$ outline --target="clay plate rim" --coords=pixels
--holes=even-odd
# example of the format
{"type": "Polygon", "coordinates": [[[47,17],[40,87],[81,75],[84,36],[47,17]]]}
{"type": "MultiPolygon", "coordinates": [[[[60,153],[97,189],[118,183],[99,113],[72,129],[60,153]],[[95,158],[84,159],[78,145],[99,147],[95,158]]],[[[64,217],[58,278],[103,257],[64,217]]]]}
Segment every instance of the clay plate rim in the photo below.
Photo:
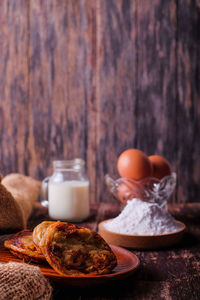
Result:
{"type": "MultiPolygon", "coordinates": [[[[63,276],[58,273],[47,264],[45,265],[34,263],[28,262],[28,264],[34,265],[39,267],[44,276],[48,278],[49,280],[58,284],[64,285],[68,285],[80,287],[90,286],[102,284],[109,282],[111,280],[116,280],[120,279],[125,278],[133,274],[139,266],[140,262],[138,257],[130,251],[121,247],[113,245],[110,245],[111,248],[116,255],[118,264],[112,271],[110,274],[94,275],[96,276],[90,275],[77,276],[67,275],[63,276]]],[[[9,252],[10,251],[3,246],[3,241],[9,237],[8,235],[5,237],[0,237],[0,263],[15,262],[19,262],[23,263],[23,260],[19,259],[9,252]]]]}
{"type": "MultiPolygon", "coordinates": [[[[111,273],[99,275],[60,275],[60,274],[56,272],[50,267],[54,276],[58,278],[67,279],[77,279],[81,280],[94,279],[115,279],[119,277],[119,278],[126,277],[134,272],[138,268],[140,264],[140,260],[139,259],[135,254],[128,250],[122,247],[114,245],[109,245],[116,256],[117,258],[117,266],[113,269],[111,273]]],[[[51,278],[51,274],[46,273],[41,265],[40,266],[40,267],[44,275],[50,278],[51,278]]]]}

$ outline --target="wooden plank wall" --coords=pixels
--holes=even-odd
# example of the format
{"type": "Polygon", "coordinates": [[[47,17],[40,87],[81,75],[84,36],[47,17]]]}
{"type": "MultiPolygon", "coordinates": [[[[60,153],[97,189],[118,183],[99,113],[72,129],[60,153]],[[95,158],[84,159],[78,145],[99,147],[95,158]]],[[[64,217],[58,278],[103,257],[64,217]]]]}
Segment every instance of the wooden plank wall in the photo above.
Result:
{"type": "Polygon", "coordinates": [[[0,157],[1,171],[4,175],[13,172],[20,172],[41,179],[52,172],[51,162],[55,159],[70,159],[74,157],[81,157],[86,160],[87,170],[91,183],[91,201],[114,201],[105,187],[104,176],[107,172],[117,179],[116,161],[119,154],[128,147],[137,147],[149,155],[155,153],[165,156],[171,163],[178,176],[177,190],[172,201],[181,202],[200,201],[200,140],[199,136],[200,118],[200,37],[199,33],[200,17],[200,5],[198,0],[152,0],[28,0],[2,0],[0,4],[0,157]]]}

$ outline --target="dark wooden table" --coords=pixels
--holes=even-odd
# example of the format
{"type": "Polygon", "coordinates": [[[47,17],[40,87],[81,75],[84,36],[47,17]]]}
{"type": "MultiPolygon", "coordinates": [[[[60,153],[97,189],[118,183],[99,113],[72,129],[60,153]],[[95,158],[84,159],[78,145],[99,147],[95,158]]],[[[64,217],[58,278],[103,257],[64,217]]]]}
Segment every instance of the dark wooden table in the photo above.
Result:
{"type": "MultiPolygon", "coordinates": [[[[169,210],[176,218],[186,224],[187,230],[181,242],[172,248],[155,251],[133,251],[139,258],[141,263],[139,269],[131,276],[126,279],[115,281],[106,285],[87,288],[68,287],[60,286],[52,283],[53,289],[53,299],[83,299],[90,300],[135,299],[186,299],[184,300],[200,299],[200,208],[200,203],[192,203],[190,204],[169,205],[169,210]]],[[[82,225],[97,231],[98,223],[103,220],[117,216],[120,211],[120,206],[117,204],[102,203],[91,207],[91,217],[82,225]]],[[[47,209],[38,204],[36,204],[28,223],[28,228],[32,228],[42,221],[48,219],[47,209]]]]}
{"type": "MultiPolygon", "coordinates": [[[[173,214],[175,218],[183,222],[187,225],[187,230],[181,242],[176,246],[169,249],[154,251],[133,251],[139,258],[141,263],[139,269],[129,278],[113,282],[112,284],[91,288],[81,288],[65,287],[54,285],[53,299],[92,299],[96,300],[127,299],[186,299],[184,300],[200,299],[200,203],[191,203],[189,204],[169,205],[169,211],[173,214]]],[[[115,217],[120,212],[120,206],[117,204],[102,203],[91,208],[91,216],[88,221],[82,224],[94,230],[97,230],[98,223],[105,219],[115,217]]],[[[39,205],[36,205],[29,221],[28,226],[32,228],[41,221],[48,219],[47,210],[39,205]]]]}

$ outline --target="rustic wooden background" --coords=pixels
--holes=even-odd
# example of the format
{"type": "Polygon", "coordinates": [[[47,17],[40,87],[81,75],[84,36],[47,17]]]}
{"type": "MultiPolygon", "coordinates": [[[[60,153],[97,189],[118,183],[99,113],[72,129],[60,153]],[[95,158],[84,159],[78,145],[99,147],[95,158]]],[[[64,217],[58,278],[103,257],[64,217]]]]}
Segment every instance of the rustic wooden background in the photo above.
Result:
{"type": "Polygon", "coordinates": [[[52,172],[51,164],[54,159],[69,159],[75,157],[83,157],[87,163],[87,170],[91,183],[91,201],[114,201],[105,187],[104,176],[107,172],[117,179],[116,161],[119,154],[128,147],[138,148],[150,155],[156,153],[165,156],[171,163],[178,175],[177,190],[172,201],[181,202],[200,201],[200,138],[199,134],[200,122],[200,0],[77,0],[1,0],[0,5],[0,165],[0,170],[4,175],[11,172],[20,172],[41,179],[52,172]]]}

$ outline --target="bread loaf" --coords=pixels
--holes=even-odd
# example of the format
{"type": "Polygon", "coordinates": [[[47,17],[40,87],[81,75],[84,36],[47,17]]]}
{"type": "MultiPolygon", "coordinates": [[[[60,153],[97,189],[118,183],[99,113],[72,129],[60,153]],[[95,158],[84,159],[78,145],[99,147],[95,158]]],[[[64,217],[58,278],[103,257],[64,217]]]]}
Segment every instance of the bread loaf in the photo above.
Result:
{"type": "Polygon", "coordinates": [[[0,230],[11,229],[22,229],[26,228],[27,220],[31,213],[34,203],[37,199],[39,195],[41,186],[40,182],[28,176],[26,176],[17,173],[13,173],[6,176],[1,180],[0,187],[0,230]]]}

